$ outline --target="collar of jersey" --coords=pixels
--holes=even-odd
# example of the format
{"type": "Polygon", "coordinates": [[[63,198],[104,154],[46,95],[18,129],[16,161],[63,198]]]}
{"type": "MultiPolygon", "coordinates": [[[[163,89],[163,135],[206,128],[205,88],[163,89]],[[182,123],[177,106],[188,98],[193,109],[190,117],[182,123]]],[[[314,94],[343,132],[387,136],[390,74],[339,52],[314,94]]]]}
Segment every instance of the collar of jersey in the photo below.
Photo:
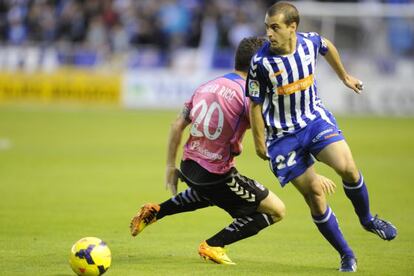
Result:
{"type": "Polygon", "coordinates": [[[243,79],[240,75],[239,75],[235,73],[229,73],[225,75],[222,77],[235,81],[238,79],[244,80],[243,79]]]}

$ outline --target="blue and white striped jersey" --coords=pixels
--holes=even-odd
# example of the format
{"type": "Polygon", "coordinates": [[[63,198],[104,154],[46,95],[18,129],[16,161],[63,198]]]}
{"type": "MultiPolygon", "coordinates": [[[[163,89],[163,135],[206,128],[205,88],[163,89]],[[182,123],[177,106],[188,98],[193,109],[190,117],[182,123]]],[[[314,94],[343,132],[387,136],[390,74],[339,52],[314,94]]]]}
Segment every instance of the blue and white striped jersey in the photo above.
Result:
{"type": "Polygon", "coordinates": [[[267,138],[269,140],[277,139],[289,133],[294,133],[303,128],[311,121],[319,117],[331,123],[328,117],[329,112],[323,106],[317,92],[316,82],[314,74],[316,62],[318,54],[325,55],[329,50],[319,34],[315,33],[297,33],[297,44],[294,53],[287,55],[276,55],[271,52],[270,47],[270,43],[267,41],[251,60],[246,86],[246,95],[253,101],[257,103],[263,104],[263,117],[265,121],[267,138]]]}

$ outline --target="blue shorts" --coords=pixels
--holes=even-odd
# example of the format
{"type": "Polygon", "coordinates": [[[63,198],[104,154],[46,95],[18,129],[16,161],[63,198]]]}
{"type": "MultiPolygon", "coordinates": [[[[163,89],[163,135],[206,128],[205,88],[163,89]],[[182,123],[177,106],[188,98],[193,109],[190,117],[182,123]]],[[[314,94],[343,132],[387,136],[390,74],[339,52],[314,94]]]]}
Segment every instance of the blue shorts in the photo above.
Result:
{"type": "Polygon", "coordinates": [[[278,179],[282,187],[287,183],[304,173],[314,162],[313,156],[315,156],[323,149],[330,144],[344,139],[342,132],[338,128],[334,117],[330,115],[329,119],[333,124],[329,123],[321,118],[317,118],[311,122],[304,128],[292,134],[282,137],[270,142],[268,145],[268,154],[270,158],[270,165],[273,172],[278,179]]]}

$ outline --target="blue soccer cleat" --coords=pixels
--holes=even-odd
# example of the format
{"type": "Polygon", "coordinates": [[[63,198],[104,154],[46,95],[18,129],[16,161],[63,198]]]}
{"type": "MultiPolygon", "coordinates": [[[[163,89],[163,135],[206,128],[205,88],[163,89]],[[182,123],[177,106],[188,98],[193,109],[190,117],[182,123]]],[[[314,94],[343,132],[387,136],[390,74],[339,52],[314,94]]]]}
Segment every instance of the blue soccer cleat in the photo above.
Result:
{"type": "Polygon", "coordinates": [[[345,255],[341,257],[341,264],[339,270],[341,272],[356,272],[357,270],[357,261],[355,257],[353,256],[351,256],[345,255]]]}
{"type": "Polygon", "coordinates": [[[378,215],[376,215],[367,225],[363,225],[363,226],[366,230],[374,233],[384,240],[388,240],[389,241],[393,239],[397,236],[397,231],[396,227],[389,222],[386,221],[379,218],[378,219],[378,215]]]}

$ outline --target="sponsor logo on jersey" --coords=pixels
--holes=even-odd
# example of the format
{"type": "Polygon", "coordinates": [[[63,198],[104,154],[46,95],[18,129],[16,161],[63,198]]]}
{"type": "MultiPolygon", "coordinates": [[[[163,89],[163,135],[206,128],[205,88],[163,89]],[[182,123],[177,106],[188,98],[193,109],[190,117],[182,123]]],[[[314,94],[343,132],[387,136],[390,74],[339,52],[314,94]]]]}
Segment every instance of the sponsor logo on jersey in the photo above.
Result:
{"type": "Polygon", "coordinates": [[[190,144],[190,150],[198,152],[200,154],[206,158],[211,160],[213,161],[218,160],[222,160],[223,158],[223,156],[219,153],[211,152],[207,149],[203,147],[202,146],[200,142],[201,141],[192,141],[190,144]]]}
{"type": "Polygon", "coordinates": [[[310,87],[314,82],[314,78],[312,73],[311,75],[307,76],[307,77],[277,88],[277,94],[280,95],[289,95],[298,92],[302,90],[305,90],[310,87]]]}

